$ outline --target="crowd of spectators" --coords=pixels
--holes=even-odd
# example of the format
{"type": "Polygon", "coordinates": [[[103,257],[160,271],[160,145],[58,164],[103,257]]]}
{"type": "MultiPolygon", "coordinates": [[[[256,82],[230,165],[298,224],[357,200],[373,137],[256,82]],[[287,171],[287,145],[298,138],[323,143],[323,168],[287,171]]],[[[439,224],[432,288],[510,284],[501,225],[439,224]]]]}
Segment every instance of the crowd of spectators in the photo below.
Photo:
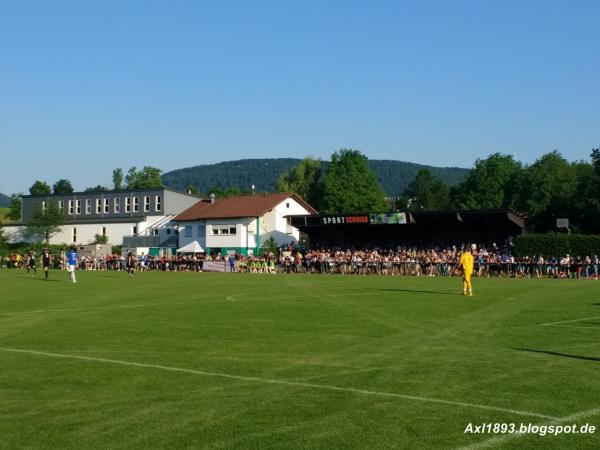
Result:
{"type": "MultiPolygon", "coordinates": [[[[322,273],[339,274],[368,275],[451,276],[461,276],[459,264],[461,250],[457,245],[444,248],[431,248],[427,249],[409,248],[361,250],[356,251],[346,250],[314,250],[304,253],[294,252],[284,258],[282,266],[286,272],[322,273]]],[[[537,278],[542,277],[565,278],[598,278],[599,262],[597,255],[581,257],[566,255],[560,258],[537,256],[514,257],[510,251],[503,251],[494,245],[489,247],[483,246],[471,249],[474,256],[474,275],[482,277],[510,277],[537,278]]]]}
{"type": "MultiPolygon", "coordinates": [[[[140,271],[161,271],[170,272],[187,271],[202,272],[206,261],[220,262],[226,272],[331,274],[397,276],[457,276],[461,274],[459,261],[463,245],[453,245],[444,247],[426,248],[398,247],[394,249],[363,249],[359,250],[325,249],[303,249],[285,246],[278,256],[270,252],[261,256],[246,256],[235,254],[225,256],[200,254],[194,255],[156,256],[143,254],[135,257],[135,270],[140,271]]],[[[565,278],[599,278],[599,259],[597,255],[552,257],[536,256],[514,257],[510,244],[506,243],[501,246],[495,244],[472,246],[475,264],[474,275],[481,277],[510,277],[537,278],[542,277],[565,278]]],[[[79,257],[78,270],[109,270],[120,271],[126,269],[126,255],[113,254],[102,257],[79,257]]],[[[6,268],[26,268],[31,254],[13,254],[4,258],[1,265],[6,268]]],[[[64,268],[64,255],[55,255],[53,262],[55,268],[64,268]]]]}

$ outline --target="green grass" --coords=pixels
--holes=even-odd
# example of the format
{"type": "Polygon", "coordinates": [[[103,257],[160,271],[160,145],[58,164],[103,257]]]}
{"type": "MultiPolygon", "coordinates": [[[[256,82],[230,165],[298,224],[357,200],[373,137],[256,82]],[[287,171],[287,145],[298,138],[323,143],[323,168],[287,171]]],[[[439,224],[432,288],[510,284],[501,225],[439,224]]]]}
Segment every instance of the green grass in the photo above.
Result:
{"type": "Polygon", "coordinates": [[[7,216],[9,212],[9,208],[4,207],[0,207],[0,223],[2,223],[5,221],[7,216]]]}
{"type": "MultiPolygon", "coordinates": [[[[130,280],[125,273],[79,272],[77,285],[66,283],[66,272],[52,272],[49,283],[21,272],[2,270],[0,278],[0,448],[122,449],[139,448],[285,449],[380,448],[457,448],[494,439],[494,434],[464,434],[468,423],[548,423],[552,420],[501,409],[535,413],[561,418],[597,409],[572,421],[600,426],[600,281],[474,279],[476,297],[464,298],[459,278],[363,277],[169,273],[143,273],[130,280]],[[448,404],[401,396],[413,396],[465,404],[448,404]],[[14,352],[6,349],[19,349],[64,356],[14,352]],[[556,326],[539,324],[589,318],[556,326]]],[[[490,442],[491,448],[600,449],[600,430],[594,435],[530,436],[490,442]]]]}

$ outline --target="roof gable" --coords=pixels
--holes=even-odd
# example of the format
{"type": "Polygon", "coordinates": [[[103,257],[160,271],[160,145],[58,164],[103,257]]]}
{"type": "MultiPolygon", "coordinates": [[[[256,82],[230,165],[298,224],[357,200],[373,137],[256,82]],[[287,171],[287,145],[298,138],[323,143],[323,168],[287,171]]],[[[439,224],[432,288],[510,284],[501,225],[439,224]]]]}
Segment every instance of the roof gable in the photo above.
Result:
{"type": "Polygon", "coordinates": [[[207,200],[201,200],[177,216],[174,220],[183,221],[206,219],[249,217],[260,217],[270,211],[278,205],[288,199],[293,199],[306,209],[311,215],[318,212],[296,194],[287,192],[281,193],[244,195],[220,198],[215,199],[214,204],[207,200]]]}

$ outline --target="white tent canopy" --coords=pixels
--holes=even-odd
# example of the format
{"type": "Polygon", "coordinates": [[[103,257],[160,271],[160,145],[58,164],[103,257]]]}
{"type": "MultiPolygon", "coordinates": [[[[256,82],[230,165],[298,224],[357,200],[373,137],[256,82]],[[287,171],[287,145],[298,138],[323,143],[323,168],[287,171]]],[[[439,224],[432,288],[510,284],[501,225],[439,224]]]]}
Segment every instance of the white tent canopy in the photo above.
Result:
{"type": "Polygon", "coordinates": [[[178,249],[177,248],[177,253],[200,253],[204,252],[204,250],[197,241],[194,241],[190,243],[178,249]]]}

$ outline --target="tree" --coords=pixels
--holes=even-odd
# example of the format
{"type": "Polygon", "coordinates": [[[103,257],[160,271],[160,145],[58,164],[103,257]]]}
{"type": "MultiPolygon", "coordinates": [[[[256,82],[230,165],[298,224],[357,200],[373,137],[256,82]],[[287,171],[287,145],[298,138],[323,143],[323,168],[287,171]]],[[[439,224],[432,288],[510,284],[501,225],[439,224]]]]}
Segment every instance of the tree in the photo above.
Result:
{"type": "Polygon", "coordinates": [[[317,209],[321,199],[322,186],[320,182],[322,171],[322,165],[320,160],[310,157],[306,157],[298,164],[280,175],[276,182],[276,189],[280,192],[295,192],[317,209]]]}
{"type": "Polygon", "coordinates": [[[119,190],[123,189],[123,183],[124,177],[123,170],[120,168],[116,168],[115,170],[114,168],[112,175],[114,190],[119,190]]]}
{"type": "Polygon", "coordinates": [[[98,185],[94,187],[90,187],[86,188],[84,192],[89,193],[97,193],[109,191],[109,188],[105,187],[101,185],[98,185]]]}
{"type": "Polygon", "coordinates": [[[276,256],[279,256],[279,247],[277,243],[273,237],[270,237],[262,243],[262,246],[259,250],[259,254],[262,255],[266,255],[270,253],[271,253],[276,256]]]}
{"type": "Polygon", "coordinates": [[[53,186],[53,193],[56,194],[69,194],[74,192],[73,186],[72,185],[70,181],[66,179],[59,179],[53,186]]]}
{"type": "Polygon", "coordinates": [[[600,148],[596,148],[598,149],[593,149],[591,155],[592,164],[594,167],[594,169],[596,176],[600,177],[600,148]]]}
{"type": "Polygon", "coordinates": [[[404,194],[411,200],[408,204],[410,210],[433,210],[448,209],[450,201],[450,187],[435,177],[429,169],[420,169],[413,181],[409,185],[404,194]]]}
{"type": "Polygon", "coordinates": [[[21,197],[24,195],[21,193],[17,194],[11,194],[10,201],[9,212],[7,216],[10,220],[17,221],[21,220],[21,207],[22,209],[21,197]]]}
{"type": "Polygon", "coordinates": [[[92,244],[107,244],[108,242],[108,237],[107,235],[95,234],[94,237],[94,242],[93,240],[92,244]]]}
{"type": "Polygon", "coordinates": [[[234,196],[246,194],[250,194],[250,191],[243,191],[237,186],[230,186],[225,188],[221,188],[216,186],[208,190],[209,195],[214,194],[217,198],[221,198],[234,196]]]}
{"type": "Polygon", "coordinates": [[[186,192],[189,194],[196,195],[200,196],[200,191],[198,190],[196,186],[190,185],[186,188],[186,192]]]}
{"type": "Polygon", "coordinates": [[[342,149],[333,154],[328,170],[323,181],[323,198],[321,208],[325,213],[344,212],[382,212],[386,211],[385,195],[374,174],[369,168],[367,159],[360,151],[348,149],[342,149]]]}
{"type": "Polygon", "coordinates": [[[23,236],[37,242],[43,242],[48,243],[52,236],[60,232],[65,221],[65,215],[62,209],[58,208],[58,203],[50,201],[44,206],[42,201],[38,203],[33,214],[27,222],[24,229],[23,236]]]}
{"type": "Polygon", "coordinates": [[[554,219],[560,216],[564,216],[569,211],[572,199],[577,187],[577,172],[575,166],[571,164],[557,151],[553,151],[542,156],[524,170],[519,197],[515,205],[529,214],[531,222],[539,227],[550,229],[554,228],[554,219]]]}
{"type": "Polygon", "coordinates": [[[6,246],[6,240],[3,233],[4,231],[2,227],[2,225],[0,225],[0,249],[7,247],[6,246]]]}
{"type": "Polygon", "coordinates": [[[144,166],[142,170],[138,171],[135,166],[130,168],[126,177],[127,189],[144,189],[159,188],[163,186],[161,179],[161,170],[157,168],[149,166],[144,166]]]}
{"type": "Polygon", "coordinates": [[[569,209],[565,216],[570,219],[570,228],[573,230],[595,233],[600,232],[600,177],[596,176],[594,165],[581,161],[572,164],[576,179],[576,186],[569,202],[569,209]]]}
{"type": "Polygon", "coordinates": [[[512,187],[522,168],[521,164],[510,155],[495,153],[484,159],[476,159],[474,167],[457,189],[456,206],[460,208],[472,209],[503,208],[509,207],[513,201],[512,187]]]}
{"type": "Polygon", "coordinates": [[[31,195],[50,195],[52,191],[51,192],[51,187],[45,182],[37,180],[30,188],[29,190],[31,195]]]}

